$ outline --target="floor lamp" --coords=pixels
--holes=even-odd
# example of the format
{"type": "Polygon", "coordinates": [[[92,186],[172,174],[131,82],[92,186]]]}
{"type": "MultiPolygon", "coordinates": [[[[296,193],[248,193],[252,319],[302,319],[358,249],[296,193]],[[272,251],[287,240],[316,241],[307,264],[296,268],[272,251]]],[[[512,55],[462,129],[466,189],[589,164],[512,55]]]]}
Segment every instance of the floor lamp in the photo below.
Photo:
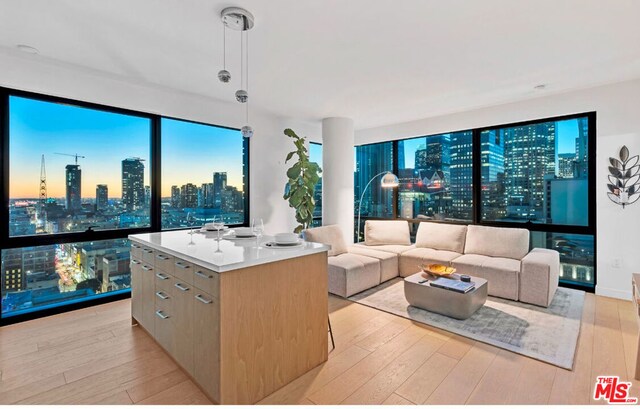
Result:
{"type": "Polygon", "coordinates": [[[367,189],[374,179],[379,176],[384,175],[381,180],[381,188],[394,188],[399,185],[399,181],[396,175],[389,171],[384,171],[372,177],[363,190],[360,199],[358,209],[358,218],[357,241],[360,242],[360,231],[361,211],[361,207],[364,196],[367,189]]]}

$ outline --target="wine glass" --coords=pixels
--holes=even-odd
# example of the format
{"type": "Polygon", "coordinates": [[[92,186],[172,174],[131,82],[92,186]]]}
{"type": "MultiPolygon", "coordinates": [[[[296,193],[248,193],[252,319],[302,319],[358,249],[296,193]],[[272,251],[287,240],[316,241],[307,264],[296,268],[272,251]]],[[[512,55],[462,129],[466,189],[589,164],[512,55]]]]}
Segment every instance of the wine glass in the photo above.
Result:
{"type": "Polygon", "coordinates": [[[221,215],[219,219],[218,220],[218,216],[214,216],[212,222],[213,228],[217,231],[218,241],[220,240],[220,234],[222,230],[225,228],[224,219],[221,215]]]}
{"type": "Polygon", "coordinates": [[[258,244],[260,239],[260,238],[264,232],[264,223],[262,218],[256,220],[255,217],[252,221],[252,232],[256,235],[257,241],[258,244]]]}
{"type": "Polygon", "coordinates": [[[194,245],[193,238],[193,224],[194,226],[196,220],[195,215],[191,212],[190,211],[187,215],[186,220],[187,225],[190,227],[190,233],[189,231],[190,236],[190,240],[189,245],[194,245]]]}

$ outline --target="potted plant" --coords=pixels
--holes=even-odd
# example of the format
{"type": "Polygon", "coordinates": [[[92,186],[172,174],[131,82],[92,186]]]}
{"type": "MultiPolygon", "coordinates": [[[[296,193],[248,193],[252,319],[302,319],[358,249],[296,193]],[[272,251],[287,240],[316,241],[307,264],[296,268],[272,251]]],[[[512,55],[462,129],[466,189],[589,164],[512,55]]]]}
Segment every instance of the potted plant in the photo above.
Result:
{"type": "Polygon", "coordinates": [[[313,215],[316,204],[314,198],[314,194],[317,182],[320,180],[320,175],[321,169],[317,163],[309,161],[308,151],[305,145],[306,138],[300,137],[292,130],[288,128],[284,130],[284,134],[293,140],[296,149],[288,153],[285,160],[285,164],[295,156],[297,156],[297,160],[287,171],[288,181],[285,186],[285,192],[283,198],[289,202],[289,206],[295,209],[296,213],[296,220],[299,224],[294,231],[297,234],[310,227],[313,221],[313,215]]]}

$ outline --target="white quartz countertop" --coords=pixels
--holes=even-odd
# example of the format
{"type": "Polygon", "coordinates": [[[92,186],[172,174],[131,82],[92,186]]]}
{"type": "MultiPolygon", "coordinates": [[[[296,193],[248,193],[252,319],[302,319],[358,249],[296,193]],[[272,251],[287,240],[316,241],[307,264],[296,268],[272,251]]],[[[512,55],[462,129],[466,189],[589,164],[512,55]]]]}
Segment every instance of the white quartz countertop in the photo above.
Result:
{"type": "Polygon", "coordinates": [[[189,230],[172,231],[129,235],[129,239],[139,244],[158,250],[217,272],[229,271],[324,252],[329,250],[330,246],[322,244],[303,241],[301,246],[286,248],[269,248],[264,245],[273,241],[273,237],[268,235],[262,236],[259,241],[255,238],[230,240],[226,239],[217,240],[217,233],[199,233],[197,228],[192,235],[189,230]]]}

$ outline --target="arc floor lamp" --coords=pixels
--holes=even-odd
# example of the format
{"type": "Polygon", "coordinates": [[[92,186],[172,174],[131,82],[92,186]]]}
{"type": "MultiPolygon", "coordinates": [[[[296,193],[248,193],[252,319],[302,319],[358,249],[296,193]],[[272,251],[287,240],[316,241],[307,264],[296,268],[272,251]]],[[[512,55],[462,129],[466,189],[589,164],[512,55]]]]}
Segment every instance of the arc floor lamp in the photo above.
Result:
{"type": "Polygon", "coordinates": [[[362,203],[365,193],[367,189],[374,180],[379,176],[384,175],[381,180],[381,188],[394,188],[399,185],[399,181],[396,175],[389,171],[384,171],[372,177],[367,184],[363,190],[360,199],[358,207],[357,241],[360,242],[360,234],[361,226],[360,228],[361,216],[361,209],[362,203]]]}

